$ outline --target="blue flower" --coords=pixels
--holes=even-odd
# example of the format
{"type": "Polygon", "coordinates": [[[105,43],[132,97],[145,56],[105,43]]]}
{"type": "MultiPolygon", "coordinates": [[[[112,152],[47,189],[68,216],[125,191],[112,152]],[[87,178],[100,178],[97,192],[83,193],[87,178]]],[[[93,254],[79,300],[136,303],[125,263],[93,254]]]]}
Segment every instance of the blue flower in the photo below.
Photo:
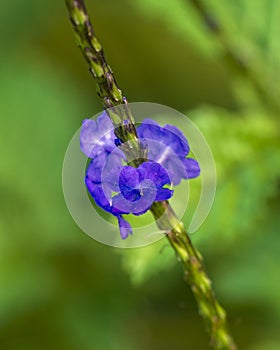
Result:
{"type": "Polygon", "coordinates": [[[196,160],[186,157],[190,150],[187,140],[179,129],[171,125],[160,126],[154,120],[146,119],[137,129],[138,136],[148,148],[148,160],[136,168],[125,165],[126,158],[120,147],[116,147],[119,143],[114,134],[114,128],[105,111],[97,120],[85,120],[83,123],[80,138],[81,149],[91,160],[86,172],[85,181],[88,190],[97,205],[106,211],[117,217],[121,236],[124,240],[133,232],[130,225],[122,216],[127,214],[141,215],[150,209],[154,202],[166,200],[172,197],[174,191],[165,186],[179,184],[182,179],[193,178],[199,175],[200,169],[196,160]]]}

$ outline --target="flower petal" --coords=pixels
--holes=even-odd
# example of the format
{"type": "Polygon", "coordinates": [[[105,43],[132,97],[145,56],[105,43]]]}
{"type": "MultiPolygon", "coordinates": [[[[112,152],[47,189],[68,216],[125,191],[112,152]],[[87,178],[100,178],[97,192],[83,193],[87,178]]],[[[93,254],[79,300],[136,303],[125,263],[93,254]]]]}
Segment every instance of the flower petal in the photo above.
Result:
{"type": "Polygon", "coordinates": [[[185,136],[181,130],[176,127],[172,125],[166,124],[164,128],[169,137],[170,145],[170,146],[177,154],[181,156],[185,156],[189,153],[190,149],[188,142],[185,136]]]}
{"type": "Polygon", "coordinates": [[[96,121],[91,119],[84,119],[82,127],[80,137],[80,147],[83,152],[87,157],[91,158],[99,152],[97,150],[100,146],[104,150],[111,151],[116,147],[114,142],[115,138],[113,125],[106,113],[107,112],[103,112],[97,119],[96,121]]]}
{"type": "Polygon", "coordinates": [[[121,194],[116,194],[112,199],[112,211],[113,215],[124,214],[128,214],[133,212],[133,208],[134,208],[133,204],[134,202],[128,200],[121,194]]]}
{"type": "Polygon", "coordinates": [[[162,189],[158,189],[156,199],[155,197],[155,201],[161,201],[170,199],[172,196],[174,191],[167,188],[160,188],[162,189]]]}
{"type": "Polygon", "coordinates": [[[87,177],[85,179],[86,186],[88,190],[93,198],[96,204],[99,206],[104,210],[111,213],[112,211],[111,205],[109,202],[109,201],[105,195],[102,185],[94,183],[87,177]]]}
{"type": "Polygon", "coordinates": [[[138,170],[140,176],[140,180],[142,181],[147,179],[154,183],[157,188],[161,187],[166,184],[171,184],[170,179],[167,172],[166,171],[161,165],[157,163],[152,161],[148,161],[140,165],[137,170],[138,170]]]}
{"type": "Polygon", "coordinates": [[[197,177],[200,175],[200,168],[198,162],[194,159],[190,158],[186,158],[181,161],[183,162],[186,172],[186,176],[185,178],[189,179],[197,177]]]}
{"type": "Polygon", "coordinates": [[[186,178],[186,172],[184,164],[181,158],[176,157],[178,156],[174,156],[169,158],[168,158],[161,164],[167,172],[170,178],[172,184],[176,186],[180,183],[182,179],[186,178]]]}
{"type": "Polygon", "coordinates": [[[139,199],[140,197],[139,184],[139,177],[138,170],[130,166],[124,166],[120,173],[119,180],[119,189],[124,198],[129,201],[134,201],[139,199]]]}
{"type": "Polygon", "coordinates": [[[139,174],[138,169],[135,168],[131,166],[124,166],[120,173],[119,180],[120,191],[125,191],[133,189],[139,188],[139,174]]]}
{"type": "Polygon", "coordinates": [[[117,218],[118,218],[118,222],[120,231],[120,234],[122,239],[126,239],[128,236],[132,234],[132,228],[130,224],[125,220],[123,218],[120,214],[117,218]]]}
{"type": "Polygon", "coordinates": [[[157,193],[157,189],[155,185],[149,180],[144,180],[146,181],[141,182],[141,194],[138,199],[134,201],[130,201],[125,198],[122,193],[117,195],[113,197],[112,202],[112,212],[115,216],[119,212],[129,214],[127,213],[132,213],[136,215],[139,215],[146,212],[151,206],[155,200],[157,193]]]}
{"type": "Polygon", "coordinates": [[[102,169],[101,180],[102,183],[108,185],[114,192],[118,192],[120,191],[119,184],[119,180],[120,174],[123,168],[122,162],[123,156],[118,152],[115,151],[110,154],[107,157],[104,164],[102,169]]]}
{"type": "Polygon", "coordinates": [[[190,148],[188,143],[183,133],[176,127],[168,124],[162,127],[154,121],[150,119],[144,119],[141,125],[137,128],[137,132],[140,138],[153,139],[157,140],[159,142],[163,142],[165,145],[170,147],[177,155],[181,157],[185,157],[189,152],[190,148]]]}
{"type": "Polygon", "coordinates": [[[103,155],[98,156],[91,160],[91,161],[86,171],[86,176],[92,181],[96,183],[101,183],[102,168],[106,158],[105,154],[101,154],[103,155]]]}

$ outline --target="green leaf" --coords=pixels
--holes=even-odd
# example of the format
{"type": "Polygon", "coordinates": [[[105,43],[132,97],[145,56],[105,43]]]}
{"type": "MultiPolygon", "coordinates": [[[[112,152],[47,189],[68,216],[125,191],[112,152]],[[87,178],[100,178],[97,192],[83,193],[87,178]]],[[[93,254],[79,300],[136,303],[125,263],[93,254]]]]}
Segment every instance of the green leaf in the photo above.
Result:
{"type": "Polygon", "coordinates": [[[221,242],[234,241],[239,237],[245,235],[250,235],[258,224],[259,219],[266,216],[269,210],[267,201],[277,193],[278,179],[280,175],[280,165],[278,159],[280,158],[279,133],[276,120],[267,118],[267,115],[261,112],[251,112],[240,115],[213,108],[204,107],[191,113],[207,140],[213,153],[217,170],[217,188],[216,197],[208,219],[196,235],[195,239],[203,241],[206,245],[214,246],[217,239],[221,242]]]}
{"type": "Polygon", "coordinates": [[[133,284],[138,285],[145,282],[150,279],[153,275],[157,274],[163,271],[169,270],[176,262],[176,258],[173,250],[165,238],[164,238],[158,242],[151,245],[145,247],[132,249],[123,251],[119,251],[122,257],[123,267],[126,272],[130,275],[131,280],[133,284]]]}

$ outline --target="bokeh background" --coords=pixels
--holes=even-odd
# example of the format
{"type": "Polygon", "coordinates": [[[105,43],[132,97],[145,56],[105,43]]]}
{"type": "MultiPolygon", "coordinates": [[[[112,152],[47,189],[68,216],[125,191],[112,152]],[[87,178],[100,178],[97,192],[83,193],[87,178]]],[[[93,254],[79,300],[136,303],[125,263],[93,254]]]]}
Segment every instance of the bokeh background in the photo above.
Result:
{"type": "MultiPolygon", "coordinates": [[[[68,143],[84,118],[92,116],[102,109],[95,93],[95,85],[76,46],[63,1],[2,0],[0,14],[0,108],[1,114],[0,139],[0,346],[2,350],[35,349],[93,350],[188,349],[208,349],[208,340],[191,294],[182,279],[181,265],[164,241],[142,249],[120,250],[99,244],[80,231],[72,219],[64,202],[61,183],[62,162],[68,143]]],[[[140,101],[162,103],[185,113],[200,127],[211,147],[215,158],[218,176],[217,194],[211,213],[203,226],[192,238],[204,257],[218,297],[229,313],[230,326],[241,350],[278,350],[280,345],[280,287],[279,268],[280,232],[279,199],[280,151],[279,146],[280,2],[276,0],[201,0],[200,4],[190,0],[87,0],[96,32],[105,49],[109,61],[125,94],[131,102],[140,101]]]]}

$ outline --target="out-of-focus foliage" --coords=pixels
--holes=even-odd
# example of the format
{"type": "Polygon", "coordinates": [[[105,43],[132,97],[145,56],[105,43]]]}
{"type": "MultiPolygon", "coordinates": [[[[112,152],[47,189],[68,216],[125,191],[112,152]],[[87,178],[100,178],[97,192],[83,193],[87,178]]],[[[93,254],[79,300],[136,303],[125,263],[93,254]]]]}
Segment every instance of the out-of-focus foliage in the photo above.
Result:
{"type": "Polygon", "coordinates": [[[263,111],[250,111],[246,113],[229,113],[223,110],[206,108],[191,113],[200,128],[206,136],[214,156],[217,170],[218,186],[215,201],[207,222],[198,234],[199,238],[205,237],[208,245],[216,239],[227,241],[231,240],[235,242],[242,236],[249,235],[260,219],[267,216],[269,209],[266,201],[277,194],[280,169],[280,144],[278,122],[273,119],[269,119],[263,111]],[[213,232],[210,238],[207,232],[213,232]]]}
{"type": "MultiPolygon", "coordinates": [[[[0,133],[0,348],[5,350],[26,349],[109,349],[207,349],[207,340],[192,297],[183,282],[180,266],[172,250],[164,240],[145,248],[120,251],[98,244],[79,231],[66,209],[61,188],[61,171],[64,153],[71,138],[85,117],[89,117],[101,109],[95,94],[95,87],[75,46],[63,1],[40,2],[31,0],[27,2],[17,1],[3,1],[0,13],[1,38],[0,91],[1,126],[0,133]]],[[[231,327],[241,348],[252,350],[278,350],[280,313],[279,250],[279,182],[280,168],[279,105],[276,97],[279,93],[280,33],[280,2],[273,0],[203,1],[208,11],[215,16],[223,29],[223,41],[209,30],[189,0],[89,1],[96,29],[120,84],[130,101],[149,101],[167,104],[185,112],[200,128],[210,145],[217,167],[217,192],[211,213],[205,223],[192,238],[203,254],[219,298],[229,311],[231,327]],[[225,43],[250,63],[251,73],[247,75],[234,68],[234,64],[224,58],[225,43]],[[256,80],[263,90],[255,89],[256,80]]],[[[191,209],[199,195],[199,182],[192,181],[191,209]]],[[[190,222],[193,212],[189,210],[183,218],[187,226],[190,222]]]]}
{"type": "MultiPolygon", "coordinates": [[[[207,13],[215,17],[220,27],[224,29],[223,38],[227,46],[213,33],[207,33],[207,28],[203,27],[203,20],[188,1],[151,1],[135,1],[144,14],[165,22],[176,34],[186,37],[186,42],[190,41],[205,55],[223,58],[223,48],[232,47],[242,56],[247,58],[257,69],[251,71],[259,81],[270,89],[265,91],[268,97],[267,102],[261,101],[263,96],[259,96],[251,77],[230,69],[232,86],[238,104],[237,111],[231,111],[213,106],[204,106],[188,112],[204,134],[214,155],[217,169],[218,183],[215,201],[211,212],[206,222],[193,239],[208,253],[222,255],[221,259],[228,262],[217,269],[218,289],[225,297],[238,302],[249,303],[254,302],[264,305],[276,320],[280,321],[279,300],[279,260],[276,256],[280,246],[278,210],[276,198],[279,198],[280,153],[279,120],[273,106],[268,103],[271,94],[276,95],[274,89],[279,92],[279,59],[280,49],[278,40],[280,28],[276,13],[280,11],[279,3],[272,1],[256,1],[252,12],[252,1],[227,2],[213,1],[204,3],[207,13]],[[230,257],[224,254],[228,249],[232,250],[230,257]],[[269,86],[266,74],[270,74],[269,86]],[[262,77],[261,63],[264,69],[262,77]],[[195,12],[194,16],[188,15],[195,12]]],[[[159,268],[158,263],[160,243],[151,247],[143,249],[144,253],[124,254],[125,266],[131,273],[133,281],[138,283],[150,278],[153,271],[164,270],[175,263],[168,252],[161,254],[164,262],[159,268]]],[[[186,212],[185,223],[189,223],[191,213],[186,212]]],[[[272,325],[271,333],[276,335],[272,325]]]]}
{"type": "MultiPolygon", "coordinates": [[[[272,0],[256,0],[253,5],[251,0],[229,1],[210,0],[212,1],[198,0],[204,8],[204,15],[209,16],[211,21],[218,24],[219,33],[212,32],[204,21],[203,16],[196,9],[191,0],[165,0],[161,1],[151,0],[136,0],[135,5],[147,16],[162,21],[175,34],[183,39],[203,56],[207,57],[209,60],[227,58],[227,51],[233,51],[236,56],[248,63],[250,70],[255,76],[255,80],[260,81],[268,95],[272,95],[274,99],[278,99],[280,90],[278,82],[280,78],[279,68],[280,56],[280,45],[278,40],[280,29],[279,19],[280,7],[279,2],[272,0]]],[[[242,81],[242,85],[236,85],[240,74],[236,71],[232,76],[231,84],[243,92],[239,98],[246,104],[251,103],[246,99],[253,91],[245,91],[252,86],[250,81],[242,81]],[[244,92],[246,97],[244,100],[244,92]]],[[[229,64],[235,65],[229,60],[229,64]]]]}

